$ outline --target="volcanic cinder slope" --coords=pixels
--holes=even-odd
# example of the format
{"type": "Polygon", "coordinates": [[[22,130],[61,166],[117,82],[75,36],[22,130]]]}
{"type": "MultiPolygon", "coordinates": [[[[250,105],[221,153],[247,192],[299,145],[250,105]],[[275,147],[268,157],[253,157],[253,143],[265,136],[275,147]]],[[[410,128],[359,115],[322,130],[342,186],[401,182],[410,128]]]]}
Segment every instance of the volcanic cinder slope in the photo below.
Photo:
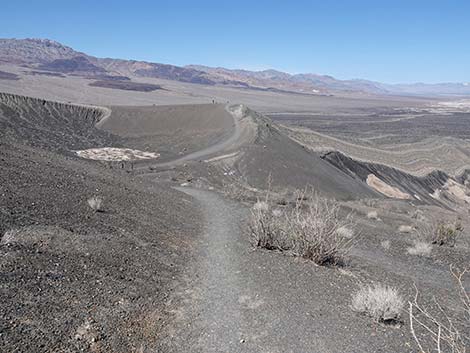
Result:
{"type": "MultiPolygon", "coordinates": [[[[0,136],[0,298],[4,304],[0,310],[0,346],[8,351],[187,352],[282,352],[286,351],[339,352],[410,352],[412,345],[407,319],[393,329],[350,311],[350,296],[360,285],[379,282],[397,287],[406,299],[412,299],[415,283],[429,304],[435,296],[452,308],[458,304],[447,265],[467,266],[470,240],[466,231],[453,247],[434,246],[428,258],[411,256],[407,249],[413,245],[414,233],[402,234],[398,229],[418,229],[436,219],[452,220],[468,213],[468,154],[465,103],[445,102],[444,106],[435,99],[378,95],[388,88],[365,82],[338,82],[332,78],[312,75],[296,77],[273,71],[257,73],[95,58],[53,42],[29,40],[23,42],[1,41],[0,50],[0,136]],[[344,269],[323,268],[273,252],[252,250],[247,226],[248,208],[270,188],[282,208],[296,200],[293,190],[313,186],[318,193],[340,201],[342,215],[351,212],[361,236],[344,269]],[[91,197],[103,198],[103,212],[95,212],[87,203],[91,197]],[[76,151],[94,151],[81,156],[104,156],[112,161],[82,159],[76,151]],[[329,96],[334,87],[343,93],[329,96]],[[305,88],[320,90],[306,94],[305,88]],[[362,90],[344,91],[359,86],[362,90]]],[[[470,226],[466,217],[461,220],[466,230],[470,226]]]]}
{"type": "Polygon", "coordinates": [[[111,106],[112,115],[99,124],[100,129],[122,137],[126,144],[138,149],[155,151],[161,154],[160,162],[176,158],[207,147],[225,139],[234,131],[234,120],[223,104],[199,104],[197,105],[167,106],[147,106],[139,107],[111,106]]]}
{"type": "Polygon", "coordinates": [[[10,95],[0,95],[0,232],[2,236],[0,244],[0,295],[2,303],[0,311],[0,345],[5,352],[19,351],[28,352],[90,350],[104,352],[129,352],[158,346],[158,334],[166,324],[166,312],[164,304],[178,274],[187,260],[192,236],[198,232],[198,211],[182,199],[178,193],[169,188],[136,180],[126,172],[76,157],[69,149],[115,145],[119,146],[120,138],[95,128],[94,124],[103,117],[103,110],[10,95]],[[95,196],[103,198],[103,212],[93,212],[86,200],[95,196]]]}
{"type": "MultiPolygon", "coordinates": [[[[406,325],[394,329],[376,324],[350,310],[350,295],[360,282],[383,281],[396,286],[406,295],[411,295],[413,282],[425,291],[454,305],[455,297],[446,297],[452,285],[445,263],[465,264],[468,257],[468,237],[462,238],[454,249],[439,249],[429,261],[411,257],[405,252],[412,239],[395,236],[400,224],[413,224],[418,200],[390,200],[364,181],[366,173],[375,173],[386,182],[399,184],[403,177],[394,170],[370,165],[365,166],[340,155],[330,158],[314,153],[289,137],[282,128],[264,116],[240,104],[200,104],[173,106],[82,106],[2,93],[0,97],[1,154],[0,187],[0,229],[2,236],[0,244],[1,292],[2,346],[9,350],[37,351],[37,347],[65,351],[70,350],[163,352],[286,351],[342,352],[347,351],[406,351],[411,339],[406,325]],[[252,202],[268,187],[286,192],[288,203],[290,190],[311,185],[320,193],[343,201],[344,210],[352,210],[362,229],[364,238],[351,255],[349,267],[343,271],[318,267],[275,253],[252,251],[246,227],[247,210],[243,205],[206,190],[211,189],[227,194],[228,184],[252,193],[252,202]],[[89,161],[78,157],[75,150],[106,147],[138,149],[162,155],[138,164],[89,161]],[[95,195],[104,199],[103,212],[95,212],[86,202],[95,195]],[[369,220],[364,215],[372,209],[380,211],[380,221],[369,220]],[[394,245],[387,251],[378,244],[391,238],[394,245]],[[201,187],[197,189],[174,189],[181,184],[201,187]]],[[[428,217],[438,213],[450,217],[455,213],[423,195],[420,211],[428,217]]],[[[430,187],[427,182],[413,186],[430,187]]]]}

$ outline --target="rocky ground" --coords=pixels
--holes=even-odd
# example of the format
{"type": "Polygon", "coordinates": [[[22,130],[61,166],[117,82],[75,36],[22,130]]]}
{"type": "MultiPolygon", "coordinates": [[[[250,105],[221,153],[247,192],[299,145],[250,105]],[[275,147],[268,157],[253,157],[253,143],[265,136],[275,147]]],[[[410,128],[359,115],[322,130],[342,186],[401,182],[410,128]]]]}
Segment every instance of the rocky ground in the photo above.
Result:
{"type": "MultiPolygon", "coordinates": [[[[9,129],[4,114],[0,120],[4,127],[0,145],[0,235],[0,295],[2,303],[0,311],[0,345],[5,352],[93,351],[98,352],[145,352],[158,346],[158,334],[168,323],[169,312],[165,304],[184,266],[191,254],[192,239],[199,229],[199,212],[178,193],[170,188],[134,178],[125,171],[74,157],[57,148],[57,139],[51,138],[52,130],[36,135],[29,125],[16,124],[15,129],[9,129]],[[96,196],[103,199],[102,212],[96,212],[88,205],[88,200],[96,196]]],[[[84,144],[93,143],[100,135],[84,134],[75,129],[75,137],[84,144]]],[[[60,138],[71,141],[70,136],[61,135],[60,138]]]]}
{"type": "MultiPolygon", "coordinates": [[[[408,252],[414,241],[414,229],[435,218],[452,219],[468,211],[465,204],[449,197],[445,203],[414,199],[391,200],[365,183],[366,174],[376,172],[388,183],[398,183],[401,175],[391,168],[343,162],[337,166],[288,138],[276,124],[246,107],[211,104],[176,107],[111,107],[111,115],[99,109],[3,95],[0,101],[0,295],[0,344],[8,352],[92,351],[104,352],[417,352],[405,310],[394,325],[379,323],[351,310],[351,297],[362,286],[380,282],[397,288],[405,300],[412,300],[416,286],[423,295],[423,303],[432,305],[434,297],[458,315],[458,294],[448,266],[467,267],[470,244],[467,218],[462,219],[465,231],[453,246],[433,246],[429,255],[419,257],[408,252]],[[340,200],[342,215],[351,212],[356,225],[354,231],[361,234],[344,267],[322,267],[282,252],[254,249],[247,225],[250,207],[271,186],[281,208],[289,207],[295,199],[292,190],[311,184],[323,195],[340,200]],[[131,168],[105,162],[83,160],[71,152],[77,148],[108,147],[137,148],[162,153],[164,158],[131,168]],[[102,197],[103,209],[93,209],[88,202],[91,197],[102,197]]],[[[428,183],[421,184],[412,179],[407,187],[426,192],[428,183]]]]}

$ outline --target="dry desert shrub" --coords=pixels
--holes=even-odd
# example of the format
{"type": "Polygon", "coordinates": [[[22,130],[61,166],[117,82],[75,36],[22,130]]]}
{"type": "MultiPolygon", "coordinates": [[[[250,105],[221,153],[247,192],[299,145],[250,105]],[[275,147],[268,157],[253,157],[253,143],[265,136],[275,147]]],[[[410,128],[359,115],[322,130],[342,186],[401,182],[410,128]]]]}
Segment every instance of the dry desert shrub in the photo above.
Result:
{"type": "Polygon", "coordinates": [[[280,230],[282,226],[282,216],[278,216],[279,210],[272,210],[271,206],[268,202],[268,197],[266,201],[260,201],[256,202],[251,211],[250,230],[255,246],[268,249],[269,250],[287,250],[286,239],[281,238],[283,235],[280,230]]]}
{"type": "Polygon", "coordinates": [[[368,212],[366,216],[367,216],[368,219],[377,220],[378,220],[378,215],[377,211],[371,211],[369,212],[368,212]]]}
{"type": "Polygon", "coordinates": [[[385,240],[381,242],[381,246],[386,250],[389,250],[391,245],[391,244],[390,240],[385,240]]]}
{"type": "Polygon", "coordinates": [[[7,230],[0,239],[0,244],[9,244],[15,242],[18,232],[17,230],[7,230]]]}
{"type": "Polygon", "coordinates": [[[373,318],[376,322],[391,323],[400,321],[402,312],[404,305],[404,301],[399,293],[397,289],[380,284],[377,284],[373,286],[365,286],[355,293],[352,299],[352,309],[357,312],[362,313],[373,318]]]}
{"type": "Polygon", "coordinates": [[[411,218],[415,219],[419,221],[426,221],[426,219],[427,219],[423,213],[419,208],[412,213],[411,218]]]}
{"type": "Polygon", "coordinates": [[[424,224],[417,229],[418,238],[422,240],[427,241],[433,244],[440,246],[446,245],[451,247],[455,245],[456,241],[461,235],[463,231],[463,227],[459,219],[457,219],[453,222],[447,222],[442,220],[432,223],[424,224]]]}
{"type": "Polygon", "coordinates": [[[411,233],[413,231],[413,227],[409,225],[400,225],[398,229],[399,232],[402,233],[411,233]]]}
{"type": "Polygon", "coordinates": [[[432,249],[432,244],[428,242],[421,240],[416,240],[413,242],[413,246],[407,248],[407,250],[408,254],[412,255],[421,256],[425,257],[430,256],[432,249]]]}
{"type": "Polygon", "coordinates": [[[343,226],[337,229],[337,234],[342,237],[350,239],[354,238],[355,234],[355,233],[353,229],[346,226],[343,226]]]}
{"type": "Polygon", "coordinates": [[[88,204],[93,211],[98,212],[104,212],[103,205],[103,198],[98,196],[94,196],[87,200],[88,204]]]}
{"type": "Polygon", "coordinates": [[[376,199],[372,199],[368,198],[366,199],[361,199],[360,202],[362,202],[365,206],[372,207],[376,207],[377,203],[377,200],[376,199]]]}
{"type": "Polygon", "coordinates": [[[269,191],[264,200],[257,202],[251,211],[250,229],[252,237],[256,246],[272,250],[288,251],[295,255],[309,259],[319,265],[337,265],[342,263],[345,255],[350,249],[356,236],[351,229],[352,223],[350,216],[341,217],[339,213],[340,208],[338,203],[319,196],[313,190],[307,191],[296,191],[296,203],[292,206],[286,206],[283,210],[275,208],[269,197],[269,191]]]}
{"type": "Polygon", "coordinates": [[[470,322],[470,293],[463,285],[464,277],[470,273],[468,268],[461,271],[454,269],[451,265],[451,272],[456,283],[455,290],[460,298],[460,307],[457,311],[446,309],[434,298],[434,310],[429,309],[419,302],[419,292],[417,288],[414,300],[408,302],[409,308],[410,331],[419,349],[420,353],[442,352],[457,353],[467,353],[467,348],[470,344],[470,336],[469,332],[470,322]]]}
{"type": "Polygon", "coordinates": [[[460,220],[456,219],[454,223],[447,223],[443,221],[440,221],[436,224],[432,240],[432,243],[440,246],[443,245],[454,246],[458,237],[463,233],[463,227],[460,220]]]}

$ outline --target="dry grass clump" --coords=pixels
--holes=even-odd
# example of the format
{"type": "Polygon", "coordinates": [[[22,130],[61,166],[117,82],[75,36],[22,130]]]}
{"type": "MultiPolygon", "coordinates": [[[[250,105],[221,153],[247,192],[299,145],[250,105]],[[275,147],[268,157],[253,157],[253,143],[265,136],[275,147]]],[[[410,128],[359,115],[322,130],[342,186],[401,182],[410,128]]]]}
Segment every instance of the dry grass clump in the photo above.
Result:
{"type": "Polygon", "coordinates": [[[377,220],[378,220],[378,215],[377,211],[371,211],[369,212],[368,212],[366,216],[367,216],[368,219],[377,220]]]}
{"type": "Polygon", "coordinates": [[[8,230],[1,236],[0,240],[0,244],[7,244],[14,243],[16,238],[17,238],[18,231],[16,230],[8,230]]]}
{"type": "Polygon", "coordinates": [[[419,298],[419,292],[417,288],[414,300],[408,302],[409,308],[410,330],[413,337],[421,353],[440,352],[467,353],[467,348],[470,344],[470,338],[468,329],[470,326],[470,292],[463,286],[464,278],[469,272],[468,268],[462,271],[456,270],[451,267],[451,271],[456,283],[456,290],[461,302],[460,310],[453,310],[445,309],[434,297],[434,310],[427,308],[418,302],[419,298]]]}
{"type": "Polygon", "coordinates": [[[400,225],[398,229],[400,233],[411,233],[413,231],[413,227],[409,225],[400,225]]]}
{"type": "Polygon", "coordinates": [[[391,246],[391,244],[390,240],[385,240],[381,242],[381,245],[385,250],[389,250],[391,246]]]}
{"type": "Polygon", "coordinates": [[[463,226],[458,218],[454,223],[447,223],[443,221],[440,221],[436,224],[432,240],[432,243],[441,246],[443,245],[454,246],[458,237],[462,234],[463,230],[463,226]]]}
{"type": "Polygon", "coordinates": [[[436,245],[441,246],[445,245],[451,247],[455,245],[457,240],[461,235],[463,231],[463,227],[459,219],[457,219],[453,222],[446,222],[442,220],[436,221],[438,222],[423,225],[417,229],[418,237],[421,239],[436,245]]]}
{"type": "Polygon", "coordinates": [[[280,230],[283,222],[280,215],[278,214],[279,210],[272,210],[271,207],[267,201],[257,201],[251,211],[251,217],[250,228],[252,237],[256,246],[270,250],[287,250],[287,243],[286,239],[280,237],[283,235],[280,230]]]}
{"type": "Polygon", "coordinates": [[[265,200],[257,202],[252,209],[250,225],[251,234],[256,246],[272,250],[288,251],[296,256],[307,258],[319,265],[337,265],[342,263],[346,254],[350,249],[356,236],[351,229],[352,222],[349,216],[343,217],[339,214],[340,208],[338,203],[321,197],[312,191],[297,191],[295,205],[284,207],[283,211],[273,205],[270,201],[268,192],[265,200]]]}
{"type": "Polygon", "coordinates": [[[98,212],[104,212],[103,203],[103,198],[99,196],[94,196],[87,200],[88,204],[93,211],[98,212]]]}
{"type": "Polygon", "coordinates": [[[423,256],[424,257],[430,256],[432,250],[432,246],[433,245],[428,242],[420,240],[415,240],[412,247],[407,247],[407,252],[411,255],[423,256]]]}
{"type": "Polygon", "coordinates": [[[349,239],[350,239],[354,238],[355,234],[354,230],[346,226],[343,226],[337,229],[337,234],[342,237],[349,239]]]}
{"type": "Polygon", "coordinates": [[[398,322],[400,321],[404,305],[404,301],[399,293],[397,289],[380,284],[362,287],[352,298],[352,309],[357,312],[362,313],[371,317],[377,322],[389,323],[398,322]]]}

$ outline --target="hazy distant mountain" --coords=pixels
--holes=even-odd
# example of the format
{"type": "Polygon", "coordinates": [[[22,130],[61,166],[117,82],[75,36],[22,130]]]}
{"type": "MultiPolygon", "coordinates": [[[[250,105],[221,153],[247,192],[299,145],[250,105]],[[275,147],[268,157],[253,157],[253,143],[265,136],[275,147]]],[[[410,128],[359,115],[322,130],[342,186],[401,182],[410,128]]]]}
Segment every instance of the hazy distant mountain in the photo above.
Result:
{"type": "Polygon", "coordinates": [[[43,39],[0,39],[0,62],[3,62],[23,65],[42,70],[72,74],[78,74],[88,76],[100,75],[105,74],[130,76],[153,77],[188,82],[208,84],[215,84],[216,82],[207,77],[206,73],[171,65],[158,64],[139,61],[112,59],[103,59],[94,57],[81,52],[76,51],[71,48],[54,41],[43,39]]]}
{"type": "Polygon", "coordinates": [[[287,91],[306,94],[330,94],[350,92],[372,94],[427,95],[431,96],[442,95],[470,95],[470,85],[465,83],[418,84],[405,84],[393,85],[364,80],[338,80],[331,76],[308,73],[304,74],[291,74],[275,70],[253,71],[210,67],[198,65],[179,66],[141,61],[104,58],[97,58],[75,50],[58,42],[46,39],[0,39],[0,62],[26,66],[36,69],[64,74],[87,76],[109,76],[150,77],[209,85],[227,85],[254,89],[287,91]]]}
{"type": "Polygon", "coordinates": [[[46,39],[0,39],[0,61],[11,63],[28,64],[48,63],[54,60],[63,59],[70,59],[79,56],[87,56],[84,54],[76,51],[71,48],[54,41],[46,39]]]}
{"type": "Polygon", "coordinates": [[[188,65],[187,68],[205,72],[213,77],[217,77],[224,80],[229,81],[241,82],[249,87],[261,89],[273,89],[303,93],[317,94],[320,93],[328,93],[328,89],[319,87],[307,81],[304,82],[293,80],[290,74],[274,70],[253,71],[243,70],[233,70],[219,67],[215,68],[199,65],[188,65]]]}
{"type": "Polygon", "coordinates": [[[385,84],[380,84],[383,88],[395,94],[410,95],[438,96],[460,96],[458,95],[466,96],[470,95],[470,83],[440,83],[434,84],[416,83],[414,84],[397,84],[393,85],[385,84]]]}

